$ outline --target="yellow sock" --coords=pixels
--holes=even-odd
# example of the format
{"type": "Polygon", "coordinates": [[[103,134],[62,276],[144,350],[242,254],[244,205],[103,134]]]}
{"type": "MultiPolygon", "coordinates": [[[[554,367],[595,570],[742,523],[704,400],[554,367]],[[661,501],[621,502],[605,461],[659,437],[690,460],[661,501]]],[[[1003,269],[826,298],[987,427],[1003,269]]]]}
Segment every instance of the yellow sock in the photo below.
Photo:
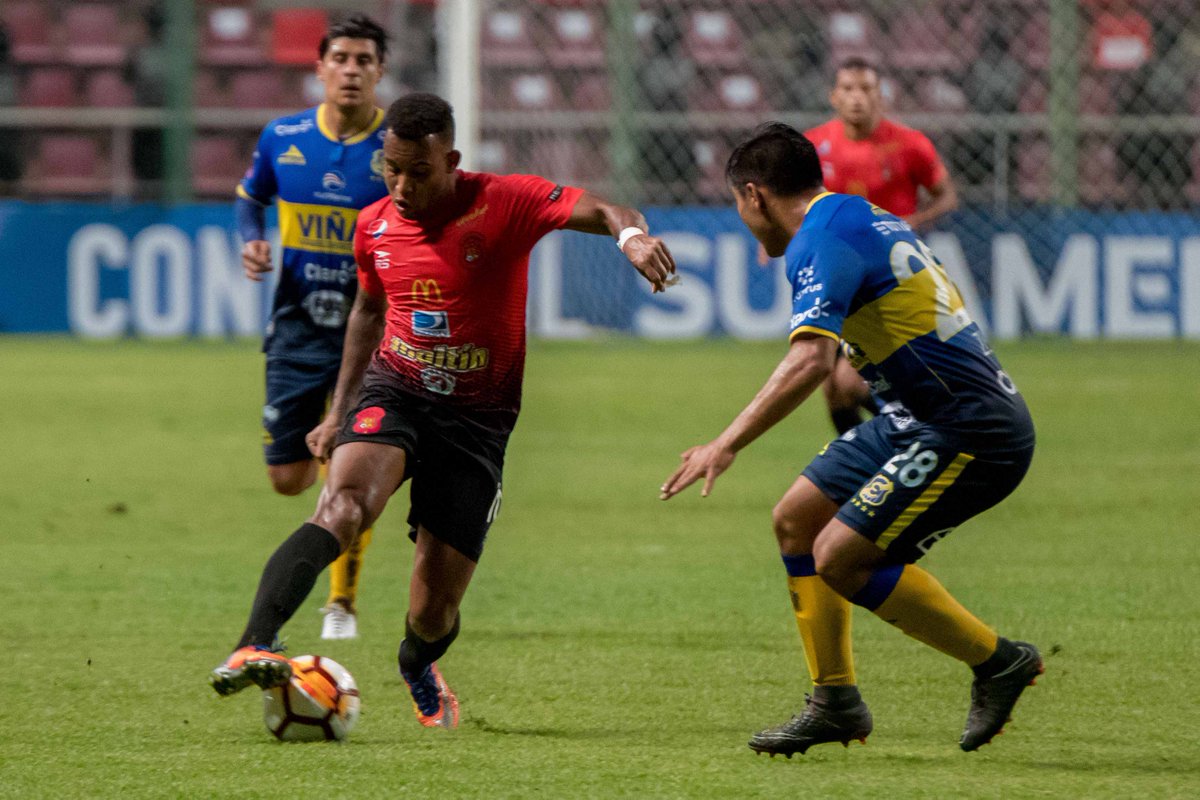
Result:
{"type": "Polygon", "coordinates": [[[863,606],[912,637],[971,666],[977,666],[995,652],[998,640],[996,633],[962,606],[931,574],[912,564],[887,566],[876,570],[866,585],[852,598],[852,602],[863,606]]]}
{"type": "Polygon", "coordinates": [[[811,555],[783,557],[788,573],[788,586],[810,676],[814,685],[851,686],[856,685],[851,642],[851,603],[833,591],[816,573],[811,555]]]}
{"type": "Polygon", "coordinates": [[[358,586],[362,565],[363,555],[370,541],[373,529],[369,529],[363,531],[350,546],[330,566],[330,593],[327,605],[337,602],[341,603],[354,613],[358,586]]]}

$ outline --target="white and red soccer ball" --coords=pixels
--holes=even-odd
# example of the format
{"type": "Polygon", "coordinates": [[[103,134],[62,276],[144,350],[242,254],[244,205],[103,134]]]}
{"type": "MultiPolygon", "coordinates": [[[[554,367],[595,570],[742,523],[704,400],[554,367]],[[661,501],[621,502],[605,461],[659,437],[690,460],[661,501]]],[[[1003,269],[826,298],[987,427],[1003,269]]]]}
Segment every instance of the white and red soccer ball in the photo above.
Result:
{"type": "Polygon", "coordinates": [[[355,724],[360,712],[360,696],[354,679],[344,667],[325,656],[303,655],[290,660],[294,674],[288,684],[265,690],[263,711],[266,728],[281,741],[300,741],[344,740],[355,724]]]}

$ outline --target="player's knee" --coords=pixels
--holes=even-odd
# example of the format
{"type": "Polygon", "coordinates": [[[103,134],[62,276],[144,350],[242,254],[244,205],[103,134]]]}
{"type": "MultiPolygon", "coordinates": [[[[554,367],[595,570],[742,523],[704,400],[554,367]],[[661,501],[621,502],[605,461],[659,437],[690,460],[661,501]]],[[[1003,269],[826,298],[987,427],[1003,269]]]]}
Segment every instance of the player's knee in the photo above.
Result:
{"type": "Polygon", "coordinates": [[[341,542],[344,551],[361,532],[368,515],[368,506],[365,492],[352,487],[342,487],[337,489],[327,489],[322,494],[312,521],[331,531],[341,542]]]}
{"type": "Polygon", "coordinates": [[[811,525],[799,515],[785,502],[781,502],[774,507],[772,514],[773,531],[782,552],[805,552],[811,549],[814,536],[811,525]]]}
{"type": "Polygon", "coordinates": [[[858,588],[855,583],[861,566],[845,551],[831,544],[828,540],[818,537],[813,547],[814,566],[817,573],[828,585],[841,594],[848,596],[858,588]]]}
{"type": "Polygon", "coordinates": [[[305,491],[315,482],[317,472],[314,465],[307,463],[301,465],[291,464],[268,467],[268,475],[275,493],[287,496],[295,496],[305,491]]]}
{"type": "Polygon", "coordinates": [[[437,598],[415,598],[409,609],[409,619],[411,627],[423,639],[427,641],[435,641],[444,637],[450,632],[458,615],[458,606],[437,598]]]}

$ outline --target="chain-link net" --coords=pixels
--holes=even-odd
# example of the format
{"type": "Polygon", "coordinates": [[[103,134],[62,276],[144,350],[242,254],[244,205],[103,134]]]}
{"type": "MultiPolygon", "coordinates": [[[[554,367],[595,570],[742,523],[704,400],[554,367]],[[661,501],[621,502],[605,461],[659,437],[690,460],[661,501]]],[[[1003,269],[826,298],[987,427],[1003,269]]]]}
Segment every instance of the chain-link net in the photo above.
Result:
{"type": "Polygon", "coordinates": [[[540,3],[487,0],[484,5],[482,41],[484,146],[482,168],[538,171],[624,193],[632,200],[658,204],[727,203],[721,174],[729,147],[759,121],[776,117],[806,129],[831,117],[828,97],[837,63],[850,56],[864,57],[878,65],[890,114],[932,137],[967,204],[999,210],[1040,202],[1115,208],[1182,208],[1200,200],[1197,170],[1200,88],[1193,75],[1200,60],[1200,15],[1188,0],[992,0],[931,0],[863,2],[776,0],[718,4],[704,0],[634,0],[540,3]]]}

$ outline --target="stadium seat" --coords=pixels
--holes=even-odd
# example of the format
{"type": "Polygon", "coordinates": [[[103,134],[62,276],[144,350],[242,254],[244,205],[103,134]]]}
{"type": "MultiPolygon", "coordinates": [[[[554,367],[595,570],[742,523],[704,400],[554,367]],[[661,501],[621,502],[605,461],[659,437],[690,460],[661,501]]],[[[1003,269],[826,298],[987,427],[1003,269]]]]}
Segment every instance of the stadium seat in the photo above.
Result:
{"type": "MultiPolygon", "coordinates": [[[[1088,71],[1080,73],[1078,89],[1076,94],[1078,102],[1077,109],[1079,113],[1087,114],[1108,115],[1116,113],[1116,103],[1115,86],[1107,77],[1088,71]]],[[[1048,111],[1048,92],[1047,79],[1044,74],[1032,75],[1023,90],[1018,101],[1018,111],[1022,113],[1044,113],[1048,111]]]]}
{"type": "Polygon", "coordinates": [[[59,60],[57,47],[54,34],[54,26],[45,2],[12,2],[0,5],[0,19],[9,35],[10,55],[12,62],[19,65],[48,64],[59,60]]]}
{"type": "Polygon", "coordinates": [[[1116,147],[1110,136],[1092,136],[1083,136],[1078,153],[1080,199],[1086,204],[1105,207],[1123,207],[1132,196],[1131,183],[1120,179],[1120,166],[1116,147]]]}
{"type": "Polygon", "coordinates": [[[196,72],[193,87],[193,100],[196,106],[202,108],[214,108],[225,107],[229,105],[229,101],[227,93],[223,87],[217,74],[210,70],[201,69],[196,72]]]}
{"type": "Polygon", "coordinates": [[[531,146],[529,161],[539,174],[558,183],[577,185],[593,185],[607,177],[608,169],[605,149],[596,147],[575,137],[536,138],[531,146]]]}
{"type": "Polygon", "coordinates": [[[951,80],[944,74],[934,74],[921,79],[917,85],[917,95],[919,99],[919,105],[922,110],[930,112],[964,112],[968,110],[968,100],[966,94],[958,83],[951,80]]]}
{"type": "Polygon", "coordinates": [[[236,72],[230,80],[229,105],[236,108],[265,108],[272,109],[289,108],[295,104],[295,92],[288,91],[287,82],[284,75],[277,69],[251,69],[236,72]]]}
{"type": "Polygon", "coordinates": [[[482,63],[487,66],[500,67],[533,67],[543,64],[542,51],[535,43],[535,36],[532,29],[534,24],[531,14],[527,11],[513,8],[486,11],[482,24],[480,50],[482,63]]]}
{"type": "Polygon", "coordinates": [[[830,65],[834,69],[843,61],[852,57],[864,58],[875,63],[880,63],[881,36],[875,22],[868,14],[854,11],[833,11],[829,16],[827,23],[830,65]]]}
{"type": "Polygon", "coordinates": [[[114,108],[128,108],[136,105],[133,87],[125,81],[120,71],[111,69],[102,69],[89,72],[85,78],[84,99],[85,105],[91,107],[114,108]]]}
{"type": "Polygon", "coordinates": [[[98,140],[90,134],[49,134],[41,137],[37,142],[25,176],[24,186],[30,194],[44,196],[79,195],[101,195],[110,191],[111,181],[111,168],[98,140]]]}
{"type": "Polygon", "coordinates": [[[199,45],[199,59],[202,64],[221,66],[260,66],[267,56],[261,40],[263,28],[250,8],[228,5],[221,5],[205,9],[199,45]]]}
{"type": "Polygon", "coordinates": [[[104,3],[75,3],[67,6],[63,19],[63,23],[66,40],[63,52],[64,60],[68,63],[80,66],[121,66],[126,58],[126,47],[122,40],[121,25],[117,6],[104,3]]]}
{"type": "Polygon", "coordinates": [[[1042,10],[1032,11],[1026,24],[1022,27],[1021,32],[1014,40],[1014,53],[1017,59],[1030,69],[1043,70],[1049,68],[1050,48],[1049,12],[1042,10]]]}
{"type": "Polygon", "coordinates": [[[764,112],[769,109],[761,82],[753,75],[747,72],[735,72],[731,73],[711,75],[697,82],[691,93],[689,104],[691,108],[702,111],[764,112]]]}
{"type": "Polygon", "coordinates": [[[193,143],[191,155],[191,170],[193,177],[193,189],[201,196],[229,198],[233,196],[236,186],[250,163],[250,154],[244,150],[236,136],[223,134],[199,135],[193,143]]]}
{"type": "Polygon", "coordinates": [[[547,72],[520,72],[520,73],[497,76],[495,82],[485,87],[483,93],[483,103],[486,108],[501,110],[553,110],[563,108],[562,92],[554,76],[547,72]]]}
{"type": "Polygon", "coordinates": [[[567,67],[603,67],[606,63],[604,28],[604,19],[600,9],[590,8],[571,8],[555,10],[551,19],[552,47],[549,52],[550,65],[558,68],[567,67]]]}
{"type": "Polygon", "coordinates": [[[612,108],[612,96],[610,82],[606,72],[594,72],[581,75],[569,97],[569,104],[573,109],[583,111],[606,111],[612,108]]]}
{"type": "Polygon", "coordinates": [[[734,15],[725,10],[695,10],[690,14],[684,39],[685,49],[695,62],[702,66],[746,67],[746,61],[741,32],[738,27],[734,15]]]}
{"type": "Polygon", "coordinates": [[[30,69],[19,90],[18,97],[20,105],[35,107],[72,107],[80,105],[80,100],[75,71],[66,67],[39,67],[30,69]]]}
{"type": "Polygon", "coordinates": [[[1016,161],[1017,165],[1016,177],[1017,193],[1022,200],[1041,203],[1048,202],[1051,196],[1050,175],[1050,144],[1043,137],[1020,136],[1017,141],[1016,161]]]}
{"type": "Polygon", "coordinates": [[[302,9],[282,9],[273,12],[271,30],[271,60],[275,63],[283,65],[311,66],[317,61],[319,44],[329,24],[327,11],[320,9],[300,8],[302,9]]]}
{"type": "Polygon", "coordinates": [[[889,26],[889,42],[887,48],[887,60],[892,67],[902,70],[944,70],[953,71],[963,69],[974,56],[976,43],[969,30],[965,30],[960,26],[952,26],[945,13],[931,13],[927,6],[904,4],[889,26]]]}

